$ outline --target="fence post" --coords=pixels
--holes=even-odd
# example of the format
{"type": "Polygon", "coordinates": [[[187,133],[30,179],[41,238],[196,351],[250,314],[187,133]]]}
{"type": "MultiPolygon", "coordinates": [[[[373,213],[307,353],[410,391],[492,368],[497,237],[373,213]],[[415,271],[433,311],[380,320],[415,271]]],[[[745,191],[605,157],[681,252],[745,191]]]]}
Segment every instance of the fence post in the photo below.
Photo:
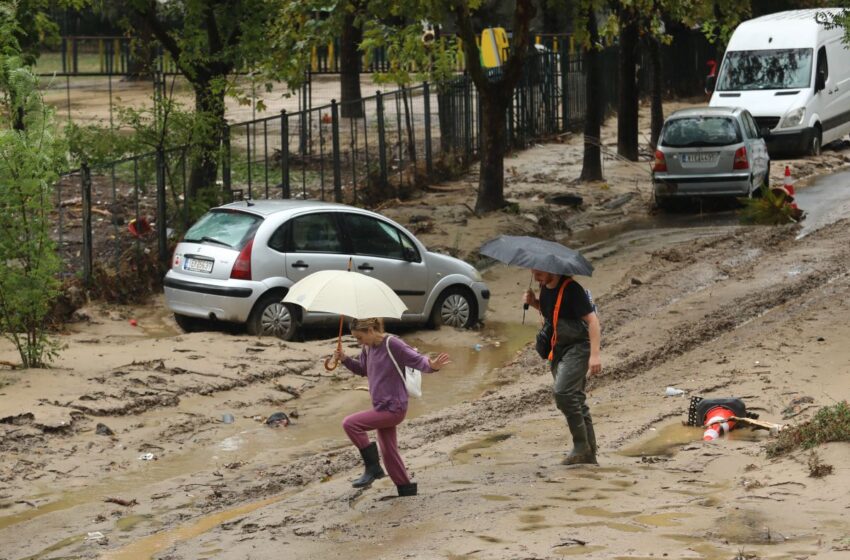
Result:
{"type": "MultiPolygon", "coordinates": [[[[223,149],[224,151],[222,159],[222,175],[223,187],[227,193],[232,193],[231,173],[231,140],[230,127],[225,125],[223,136],[223,149]]],[[[231,197],[227,197],[229,200],[231,197]]]]}
{"type": "Polygon", "coordinates": [[[423,83],[424,116],[425,138],[425,147],[426,173],[430,178],[433,174],[432,155],[432,149],[431,122],[430,99],[430,87],[428,82],[427,81],[423,83]]]}
{"type": "Polygon", "coordinates": [[[288,118],[285,108],[281,112],[281,148],[280,152],[281,156],[281,175],[282,197],[288,200],[291,196],[291,191],[289,167],[289,152],[288,139],[289,135],[288,122],[288,118]]]}
{"type": "Polygon", "coordinates": [[[339,111],[337,101],[332,98],[331,103],[332,137],[333,185],[335,202],[342,203],[341,165],[339,133],[339,111]]]}
{"type": "Polygon", "coordinates": [[[161,264],[169,261],[171,255],[168,255],[167,232],[166,188],[165,155],[163,149],[158,147],[156,153],[156,213],[157,211],[156,225],[158,241],[158,254],[161,264]]]}
{"type": "Polygon", "coordinates": [[[87,287],[91,285],[93,268],[92,224],[91,178],[90,169],[87,162],[83,161],[80,172],[81,172],[82,226],[82,236],[83,280],[87,287]]]}
{"type": "Polygon", "coordinates": [[[380,176],[382,184],[386,184],[388,181],[388,173],[386,155],[386,140],[385,135],[384,112],[383,98],[381,93],[379,90],[376,94],[377,114],[378,136],[379,157],[380,171],[380,176]]]}
{"type": "Polygon", "coordinates": [[[569,56],[567,52],[563,52],[558,55],[559,57],[561,77],[561,100],[561,132],[565,131],[568,127],[569,106],[568,89],[568,68],[569,56]]]}

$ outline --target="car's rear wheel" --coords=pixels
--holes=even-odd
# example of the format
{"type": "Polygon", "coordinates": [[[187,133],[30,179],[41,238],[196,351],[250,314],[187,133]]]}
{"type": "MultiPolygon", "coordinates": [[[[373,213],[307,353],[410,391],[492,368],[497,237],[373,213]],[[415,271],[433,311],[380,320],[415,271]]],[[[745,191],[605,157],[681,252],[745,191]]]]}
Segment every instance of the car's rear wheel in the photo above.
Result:
{"type": "Polygon", "coordinates": [[[174,317],[175,321],[182,331],[189,333],[205,331],[209,323],[207,320],[200,318],[193,317],[177,314],[175,312],[174,317]]]}
{"type": "Polygon", "coordinates": [[[443,325],[459,328],[471,328],[477,323],[478,319],[477,303],[472,293],[467,289],[459,287],[452,287],[443,291],[438,298],[432,311],[430,323],[436,327],[443,325]]]}
{"type": "Polygon", "coordinates": [[[293,307],[282,302],[283,294],[267,294],[261,298],[255,306],[247,323],[247,329],[249,334],[257,336],[273,336],[288,341],[294,338],[298,330],[298,323],[293,307]]]}

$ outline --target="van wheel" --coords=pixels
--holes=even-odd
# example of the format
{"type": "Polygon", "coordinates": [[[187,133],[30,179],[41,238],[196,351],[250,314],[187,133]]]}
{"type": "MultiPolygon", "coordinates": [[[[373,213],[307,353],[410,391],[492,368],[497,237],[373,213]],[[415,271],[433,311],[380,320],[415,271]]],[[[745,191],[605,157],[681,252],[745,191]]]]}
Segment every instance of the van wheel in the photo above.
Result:
{"type": "Polygon", "coordinates": [[[432,326],[437,327],[444,325],[459,328],[472,328],[478,320],[477,302],[469,290],[459,287],[452,287],[443,291],[437,300],[432,311],[431,318],[429,322],[432,326]]]}
{"type": "Polygon", "coordinates": [[[298,323],[292,306],[282,302],[283,294],[265,294],[256,304],[246,325],[248,333],[257,336],[274,336],[285,341],[293,340],[298,330],[298,323]]]}
{"type": "Polygon", "coordinates": [[[819,127],[816,127],[816,131],[814,136],[811,141],[808,155],[813,156],[820,156],[822,149],[822,133],[819,127]]]}

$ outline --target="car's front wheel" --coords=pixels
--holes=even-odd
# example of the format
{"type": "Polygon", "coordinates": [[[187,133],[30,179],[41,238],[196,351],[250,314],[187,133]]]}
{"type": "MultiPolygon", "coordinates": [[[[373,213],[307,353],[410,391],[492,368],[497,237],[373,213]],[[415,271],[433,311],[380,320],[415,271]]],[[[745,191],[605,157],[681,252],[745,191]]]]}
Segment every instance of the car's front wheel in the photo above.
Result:
{"type": "Polygon", "coordinates": [[[473,294],[467,289],[459,287],[452,287],[443,291],[438,298],[432,311],[431,324],[436,327],[443,325],[459,328],[471,328],[478,322],[477,303],[473,294]]]}
{"type": "Polygon", "coordinates": [[[269,294],[262,297],[255,306],[247,323],[247,329],[249,334],[257,336],[274,336],[282,340],[288,341],[294,338],[298,330],[298,323],[292,306],[282,303],[282,294],[269,294]]]}

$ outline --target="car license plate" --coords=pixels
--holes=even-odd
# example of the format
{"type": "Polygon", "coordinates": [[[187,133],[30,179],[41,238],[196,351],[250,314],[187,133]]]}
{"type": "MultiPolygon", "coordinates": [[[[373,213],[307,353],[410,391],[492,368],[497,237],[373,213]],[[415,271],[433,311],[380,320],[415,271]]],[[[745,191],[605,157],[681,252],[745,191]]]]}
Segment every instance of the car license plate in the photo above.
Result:
{"type": "Polygon", "coordinates": [[[713,162],[716,160],[718,153],[716,152],[699,152],[695,153],[690,153],[682,154],[682,163],[704,163],[713,162]]]}
{"type": "Polygon", "coordinates": [[[184,270],[204,273],[211,273],[213,268],[213,261],[211,260],[191,258],[186,258],[184,261],[184,270]]]}

